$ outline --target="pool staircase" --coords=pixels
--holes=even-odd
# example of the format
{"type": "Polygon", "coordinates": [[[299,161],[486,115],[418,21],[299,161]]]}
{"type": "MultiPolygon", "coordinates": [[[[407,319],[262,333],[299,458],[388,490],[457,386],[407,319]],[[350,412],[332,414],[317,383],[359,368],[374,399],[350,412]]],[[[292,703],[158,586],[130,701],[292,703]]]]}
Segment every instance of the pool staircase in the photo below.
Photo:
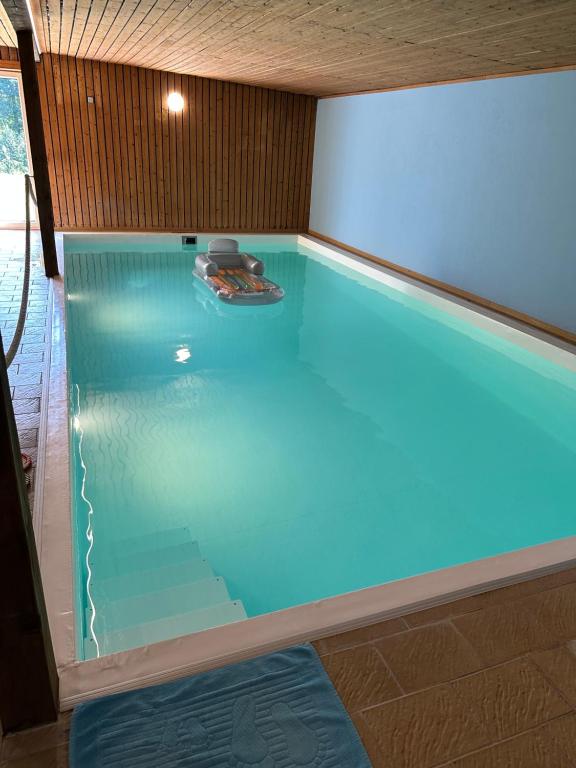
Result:
{"type": "Polygon", "coordinates": [[[96,610],[94,617],[90,606],[85,610],[84,659],[117,652],[245,619],[246,613],[240,600],[231,600],[224,578],[214,575],[209,563],[202,556],[197,542],[193,540],[188,528],[183,527],[133,537],[119,541],[106,551],[101,551],[95,545],[90,561],[92,575],[90,592],[96,610]]]}

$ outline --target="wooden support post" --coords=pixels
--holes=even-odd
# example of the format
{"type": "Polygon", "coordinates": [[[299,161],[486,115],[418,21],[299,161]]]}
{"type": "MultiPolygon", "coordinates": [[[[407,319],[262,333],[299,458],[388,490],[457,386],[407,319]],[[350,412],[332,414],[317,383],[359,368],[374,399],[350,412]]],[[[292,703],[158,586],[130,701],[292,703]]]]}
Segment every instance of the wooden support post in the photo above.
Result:
{"type": "Polygon", "coordinates": [[[46,150],[40,101],[32,31],[28,29],[16,30],[17,37],[29,139],[36,193],[46,276],[51,277],[58,275],[58,268],[54,229],[54,219],[46,150]]]}
{"type": "Polygon", "coordinates": [[[0,336],[0,628],[0,722],[5,733],[57,720],[58,713],[58,680],[44,600],[31,516],[22,468],[20,451],[8,381],[3,344],[0,336]]]}

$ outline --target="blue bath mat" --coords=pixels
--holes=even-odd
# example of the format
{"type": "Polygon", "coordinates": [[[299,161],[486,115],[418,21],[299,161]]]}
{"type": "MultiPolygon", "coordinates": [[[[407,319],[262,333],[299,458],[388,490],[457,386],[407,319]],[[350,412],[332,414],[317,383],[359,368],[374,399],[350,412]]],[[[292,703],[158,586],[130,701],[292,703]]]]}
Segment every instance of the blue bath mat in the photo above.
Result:
{"type": "Polygon", "coordinates": [[[74,712],[70,740],[70,768],[183,768],[189,766],[196,768],[370,768],[370,763],[358,736],[315,651],[310,645],[304,645],[171,683],[108,697],[79,706],[74,712]]]}

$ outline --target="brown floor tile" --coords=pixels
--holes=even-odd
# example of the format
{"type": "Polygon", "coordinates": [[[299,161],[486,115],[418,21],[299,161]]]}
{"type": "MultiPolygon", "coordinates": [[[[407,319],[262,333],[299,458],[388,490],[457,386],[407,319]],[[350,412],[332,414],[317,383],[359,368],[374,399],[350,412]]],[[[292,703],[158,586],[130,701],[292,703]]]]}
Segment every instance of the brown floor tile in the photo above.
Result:
{"type": "Polygon", "coordinates": [[[59,745],[59,746],[28,756],[0,763],[0,768],[68,768],[68,745],[59,745]]]}
{"type": "Polygon", "coordinates": [[[15,399],[13,402],[13,407],[15,415],[38,413],[40,412],[40,398],[29,398],[25,399],[15,399]]]}
{"type": "Polygon", "coordinates": [[[0,749],[0,759],[4,761],[17,759],[54,748],[68,743],[71,718],[71,713],[67,713],[60,716],[58,722],[40,727],[5,736],[0,749]]]}
{"type": "Polygon", "coordinates": [[[42,381],[42,374],[39,372],[25,372],[25,371],[13,373],[10,370],[9,377],[10,384],[16,387],[20,386],[39,385],[42,381]]]}
{"type": "Polygon", "coordinates": [[[449,623],[441,623],[407,631],[379,641],[375,643],[402,688],[408,693],[469,674],[482,668],[481,660],[465,639],[449,623]]]}
{"type": "Polygon", "coordinates": [[[550,722],[533,730],[452,763],[444,768],[573,768],[576,764],[575,748],[576,742],[576,715],[569,715],[550,722]]]}
{"type": "Polygon", "coordinates": [[[15,414],[16,418],[17,427],[19,431],[24,430],[34,429],[38,429],[40,422],[40,412],[35,413],[15,414]]]}
{"type": "Polygon", "coordinates": [[[21,362],[13,364],[10,369],[10,373],[15,365],[17,368],[17,373],[18,377],[26,376],[35,378],[42,374],[44,367],[44,362],[41,361],[37,362],[21,362]]]}
{"type": "Polygon", "coordinates": [[[23,399],[40,398],[42,394],[42,385],[27,385],[25,386],[15,386],[13,395],[14,399],[23,399]]]}
{"type": "Polygon", "coordinates": [[[407,626],[403,619],[395,618],[364,627],[317,640],[313,644],[319,655],[323,655],[347,648],[349,648],[405,630],[407,626]]]}
{"type": "Polygon", "coordinates": [[[536,579],[525,581],[511,586],[493,590],[474,596],[455,601],[407,615],[404,618],[410,626],[414,627],[469,613],[489,607],[502,604],[570,583],[576,582],[576,567],[536,579]]]}
{"type": "Polygon", "coordinates": [[[369,727],[365,721],[362,713],[356,713],[350,716],[362,742],[373,768],[391,768],[392,765],[382,753],[374,733],[369,727]]]}
{"type": "Polygon", "coordinates": [[[35,329],[29,331],[25,330],[23,336],[23,343],[29,342],[32,343],[37,344],[46,340],[46,333],[45,329],[39,329],[35,328],[35,329]]]}
{"type": "Polygon", "coordinates": [[[42,352],[45,350],[45,343],[39,342],[27,341],[24,336],[21,346],[21,350],[23,354],[42,352]]]}
{"type": "Polygon", "coordinates": [[[35,313],[33,314],[27,314],[25,324],[26,328],[32,328],[36,329],[46,327],[46,320],[42,313],[35,313]]]}
{"type": "Polygon", "coordinates": [[[570,640],[576,637],[576,584],[570,584],[529,597],[522,601],[558,640],[570,640]]]}
{"type": "Polygon", "coordinates": [[[27,354],[19,353],[14,357],[13,364],[21,365],[25,365],[31,362],[36,363],[42,363],[45,357],[43,352],[36,352],[27,354]]]}
{"type": "Polygon", "coordinates": [[[497,606],[452,619],[452,622],[476,650],[486,664],[498,664],[531,651],[552,647],[556,641],[554,637],[543,624],[541,624],[531,611],[519,602],[512,602],[502,606],[497,606]]]}
{"type": "Polygon", "coordinates": [[[370,645],[365,645],[341,651],[322,657],[322,661],[341,699],[349,711],[353,712],[363,708],[384,702],[402,694],[400,690],[378,652],[370,645]]]}
{"type": "Polygon", "coordinates": [[[401,698],[363,712],[362,716],[369,730],[364,736],[370,752],[377,752],[383,759],[382,766],[389,768],[430,768],[492,743],[490,736],[483,720],[466,699],[458,696],[450,685],[442,685],[401,698]]]}
{"type": "MultiPolygon", "coordinates": [[[[531,658],[542,671],[547,679],[551,682],[554,687],[561,692],[565,699],[576,708],[576,655],[565,647],[550,650],[532,654],[531,658]]],[[[576,740],[575,742],[575,754],[576,752],[576,740]]]]}
{"type": "Polygon", "coordinates": [[[485,722],[492,741],[499,741],[513,736],[570,711],[570,707],[552,687],[541,672],[526,660],[517,660],[501,666],[490,669],[457,681],[451,684],[454,689],[485,722]]]}
{"type": "Polygon", "coordinates": [[[570,708],[555,692],[542,675],[526,661],[515,661],[503,666],[480,672],[448,684],[443,684],[363,711],[362,716],[369,730],[365,737],[370,749],[378,751],[389,768],[432,768],[523,732],[569,712],[570,708]]]}
{"type": "Polygon", "coordinates": [[[20,448],[24,450],[28,448],[32,448],[37,447],[38,443],[38,429],[26,429],[18,431],[19,438],[20,448]]]}

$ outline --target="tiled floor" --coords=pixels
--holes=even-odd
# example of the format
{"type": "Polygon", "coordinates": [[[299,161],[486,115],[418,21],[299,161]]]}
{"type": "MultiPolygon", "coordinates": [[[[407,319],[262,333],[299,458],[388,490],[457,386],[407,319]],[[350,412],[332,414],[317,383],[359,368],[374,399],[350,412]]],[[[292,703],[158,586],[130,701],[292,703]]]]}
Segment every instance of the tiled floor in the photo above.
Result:
{"type": "MultiPolygon", "coordinates": [[[[566,571],[318,641],[314,643],[366,746],[375,768],[576,768],[576,649],[576,569],[566,571]]],[[[1,749],[0,768],[63,768],[67,765],[68,715],[56,725],[5,738],[1,749]]]]}
{"type": "Polygon", "coordinates": [[[576,641],[576,568],[562,573],[499,590],[317,642],[316,646],[364,741],[375,768],[513,768],[572,768],[576,767],[576,641]]]}
{"type": "MultiPolygon", "coordinates": [[[[49,281],[44,275],[39,235],[35,231],[32,235],[30,290],[27,314],[22,340],[15,358],[9,369],[9,378],[21,449],[33,459],[33,469],[28,473],[32,484],[37,456],[42,380],[44,374],[46,337],[48,320],[49,281]]],[[[24,264],[24,231],[0,231],[0,325],[5,351],[10,345],[16,325],[21,301],[24,264]]]]}

